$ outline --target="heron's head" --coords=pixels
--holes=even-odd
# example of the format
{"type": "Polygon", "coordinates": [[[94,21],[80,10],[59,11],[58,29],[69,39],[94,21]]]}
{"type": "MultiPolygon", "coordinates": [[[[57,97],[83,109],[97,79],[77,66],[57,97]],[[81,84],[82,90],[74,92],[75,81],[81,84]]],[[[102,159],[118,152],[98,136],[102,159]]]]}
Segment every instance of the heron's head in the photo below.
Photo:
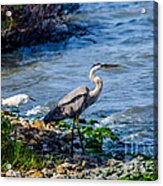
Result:
{"type": "Polygon", "coordinates": [[[119,67],[121,65],[115,64],[107,64],[98,63],[94,64],[91,68],[91,71],[95,72],[96,71],[101,69],[102,70],[109,70],[110,69],[119,67]]]}

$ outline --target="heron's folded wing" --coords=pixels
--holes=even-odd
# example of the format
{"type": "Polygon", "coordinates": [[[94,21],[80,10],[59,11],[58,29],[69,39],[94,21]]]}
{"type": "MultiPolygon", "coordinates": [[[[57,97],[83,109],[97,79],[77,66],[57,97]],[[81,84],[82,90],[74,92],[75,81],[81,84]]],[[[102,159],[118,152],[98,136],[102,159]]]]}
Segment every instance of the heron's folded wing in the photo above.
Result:
{"type": "Polygon", "coordinates": [[[79,115],[85,110],[86,106],[86,101],[88,96],[89,90],[87,87],[80,87],[76,89],[71,92],[67,95],[59,102],[58,106],[61,110],[63,115],[66,117],[73,117],[77,115],[79,115]]]}
{"type": "Polygon", "coordinates": [[[76,99],[81,96],[84,95],[88,95],[89,91],[90,90],[86,87],[84,86],[80,86],[82,87],[79,87],[75,89],[69,93],[64,97],[62,98],[58,104],[59,105],[65,105],[70,103],[75,99],[76,99]]]}

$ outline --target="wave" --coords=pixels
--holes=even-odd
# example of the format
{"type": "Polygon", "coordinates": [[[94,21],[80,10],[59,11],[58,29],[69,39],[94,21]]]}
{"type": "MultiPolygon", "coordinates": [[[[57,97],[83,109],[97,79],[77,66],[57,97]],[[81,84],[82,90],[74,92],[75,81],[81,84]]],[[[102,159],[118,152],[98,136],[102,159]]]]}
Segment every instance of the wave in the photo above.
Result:
{"type": "Polygon", "coordinates": [[[104,142],[103,148],[106,153],[110,152],[114,154],[117,154],[117,148],[120,152],[124,151],[125,153],[138,154],[143,154],[148,156],[153,157],[155,153],[154,150],[155,143],[154,132],[155,119],[154,118],[154,110],[153,105],[148,105],[150,106],[140,107],[136,107],[129,109],[124,112],[118,114],[114,114],[105,118],[101,121],[101,124],[108,127],[115,133],[119,136],[119,141],[117,142],[112,142],[112,149],[110,140],[106,139],[104,142]],[[120,148],[119,146],[120,143],[120,148]]]}

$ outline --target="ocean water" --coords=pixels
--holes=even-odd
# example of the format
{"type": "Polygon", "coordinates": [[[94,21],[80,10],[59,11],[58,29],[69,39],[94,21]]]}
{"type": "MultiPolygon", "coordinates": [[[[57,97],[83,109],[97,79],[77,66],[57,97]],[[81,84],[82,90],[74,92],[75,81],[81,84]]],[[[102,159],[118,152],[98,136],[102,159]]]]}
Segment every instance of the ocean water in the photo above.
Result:
{"type": "MultiPolygon", "coordinates": [[[[94,118],[98,120],[101,126],[107,126],[117,134],[122,142],[130,146],[137,146],[136,154],[142,153],[148,156],[154,156],[155,150],[154,132],[155,128],[154,111],[154,45],[153,41],[154,31],[153,23],[154,19],[153,10],[153,2],[150,2],[93,3],[80,4],[79,10],[74,14],[68,16],[69,22],[74,22],[85,27],[85,33],[80,35],[71,37],[68,41],[57,44],[53,43],[47,43],[29,48],[21,48],[14,52],[2,55],[2,97],[7,97],[21,93],[25,93],[36,99],[36,103],[30,102],[26,105],[22,106],[21,110],[23,114],[34,107],[39,106],[52,108],[63,96],[76,87],[83,85],[87,86],[92,90],[94,86],[89,79],[89,70],[92,65],[98,62],[120,64],[121,68],[108,72],[99,72],[97,73],[103,80],[104,87],[98,101],[84,112],[81,117],[94,118]],[[146,8],[146,13],[142,15],[141,10],[142,7],[146,8]]],[[[106,152],[110,150],[107,140],[104,149],[106,152]]]]}

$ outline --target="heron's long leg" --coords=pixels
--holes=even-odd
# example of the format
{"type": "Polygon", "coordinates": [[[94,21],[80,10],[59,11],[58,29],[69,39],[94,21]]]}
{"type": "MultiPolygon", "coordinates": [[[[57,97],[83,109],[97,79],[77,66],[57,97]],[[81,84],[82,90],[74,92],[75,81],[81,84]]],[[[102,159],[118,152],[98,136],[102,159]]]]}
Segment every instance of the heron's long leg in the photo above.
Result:
{"type": "Polygon", "coordinates": [[[74,132],[75,120],[74,118],[72,125],[72,132],[71,145],[71,156],[73,157],[74,152],[73,151],[73,144],[74,132]]]}
{"type": "Polygon", "coordinates": [[[79,118],[77,116],[76,122],[77,120],[77,124],[78,126],[77,127],[80,140],[80,142],[83,153],[85,152],[84,149],[82,138],[80,130],[79,118]]]}

